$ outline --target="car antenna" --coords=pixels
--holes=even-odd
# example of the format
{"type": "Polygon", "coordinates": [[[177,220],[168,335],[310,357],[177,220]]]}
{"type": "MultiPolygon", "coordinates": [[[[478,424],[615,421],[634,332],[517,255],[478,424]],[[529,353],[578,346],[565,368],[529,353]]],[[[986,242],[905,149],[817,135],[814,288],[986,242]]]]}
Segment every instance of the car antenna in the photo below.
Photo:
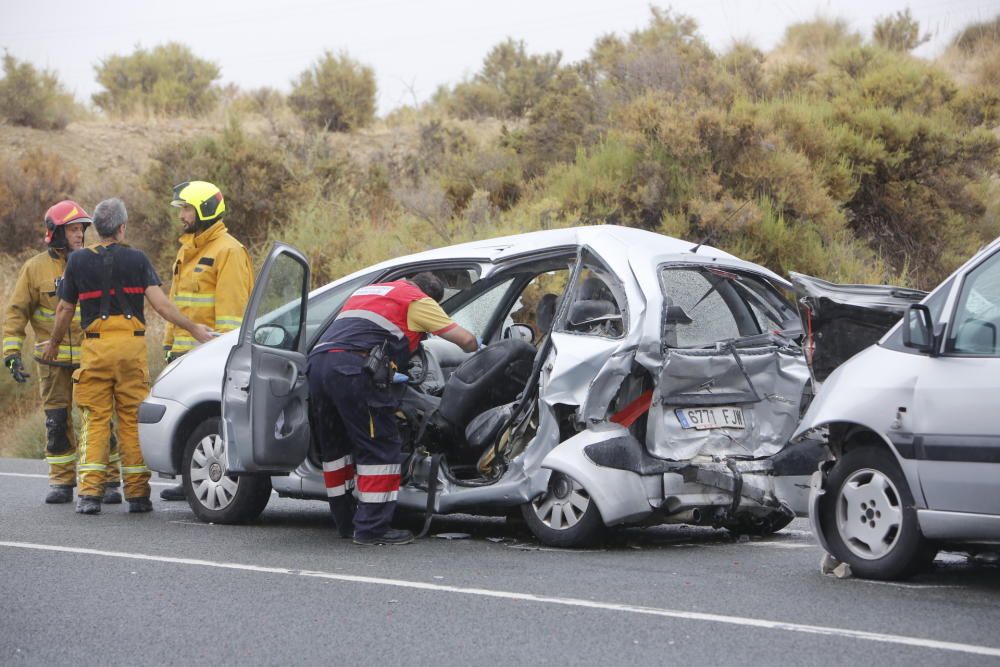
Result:
{"type": "MultiPolygon", "coordinates": [[[[697,253],[702,246],[709,241],[714,239],[715,233],[710,233],[706,236],[690,249],[690,253],[697,253]]],[[[749,203],[749,200],[745,201],[724,220],[723,224],[727,223],[749,203]]]]}

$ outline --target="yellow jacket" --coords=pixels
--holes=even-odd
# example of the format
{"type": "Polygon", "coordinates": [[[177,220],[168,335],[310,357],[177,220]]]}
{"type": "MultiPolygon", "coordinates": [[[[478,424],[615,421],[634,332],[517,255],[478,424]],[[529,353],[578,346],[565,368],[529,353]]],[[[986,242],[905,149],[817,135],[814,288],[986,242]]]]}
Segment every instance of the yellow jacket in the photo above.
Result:
{"type": "MultiPolygon", "coordinates": [[[[7,305],[3,328],[2,355],[20,354],[25,336],[26,326],[30,324],[35,336],[36,344],[35,357],[40,358],[44,342],[49,339],[54,323],[56,306],[58,302],[57,289],[58,282],[62,277],[66,264],[65,254],[49,249],[29,259],[22,267],[7,305]]],[[[80,313],[77,307],[68,332],[60,346],[57,362],[64,364],[78,365],[80,360],[80,346],[83,335],[80,326],[80,313]]]]}
{"type": "MultiPolygon", "coordinates": [[[[173,269],[173,277],[169,295],[180,311],[196,323],[205,324],[221,333],[239,328],[253,285],[253,269],[249,254],[244,246],[229,233],[222,220],[198,234],[188,233],[181,236],[181,244],[173,269]]],[[[163,349],[168,354],[182,354],[193,349],[197,341],[186,331],[167,323],[163,349]]]]}

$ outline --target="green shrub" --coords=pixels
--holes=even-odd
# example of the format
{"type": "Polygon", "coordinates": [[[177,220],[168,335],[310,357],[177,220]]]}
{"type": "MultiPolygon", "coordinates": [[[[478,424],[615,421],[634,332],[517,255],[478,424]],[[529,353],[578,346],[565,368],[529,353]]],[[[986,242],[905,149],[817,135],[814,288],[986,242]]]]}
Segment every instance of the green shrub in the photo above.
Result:
{"type": "Polygon", "coordinates": [[[832,19],[818,18],[812,21],[794,24],[787,27],[782,41],[777,50],[783,53],[797,56],[815,65],[822,64],[833,51],[845,47],[859,46],[862,42],[861,35],[850,30],[847,22],[841,19],[832,19]]]}
{"type": "Polygon", "coordinates": [[[909,8],[899,11],[892,15],[881,18],[876,23],[874,29],[874,40],[876,44],[890,50],[908,52],[930,40],[931,34],[920,35],[920,27],[918,22],[913,18],[909,8]]]}
{"type": "Polygon", "coordinates": [[[18,158],[6,157],[0,160],[0,222],[5,234],[4,251],[12,254],[33,248],[40,251],[43,247],[42,242],[45,232],[43,224],[45,211],[57,202],[74,196],[78,181],[77,172],[58,155],[35,148],[18,158]]]}
{"type": "Polygon", "coordinates": [[[186,115],[199,116],[211,111],[218,101],[219,92],[213,84],[220,76],[219,66],[194,55],[187,46],[177,43],[167,43],[148,51],[142,48],[127,56],[115,55],[101,61],[95,68],[98,83],[105,89],[91,96],[95,105],[106,112],[119,115],[141,112],[171,116],[186,115]]]}
{"type": "Polygon", "coordinates": [[[45,70],[39,71],[29,63],[19,63],[10,53],[5,53],[3,57],[4,78],[0,82],[0,117],[12,124],[26,126],[44,130],[61,130],[81,111],[71,94],[66,91],[54,73],[45,70]]]}
{"type": "Polygon", "coordinates": [[[327,51],[313,66],[301,73],[298,79],[293,82],[293,89],[288,98],[288,104],[307,126],[338,132],[347,132],[368,126],[375,118],[376,83],[374,70],[352,59],[345,53],[337,55],[327,51]]]}
{"type": "Polygon", "coordinates": [[[218,186],[225,197],[227,226],[236,237],[252,247],[265,244],[271,233],[280,238],[282,224],[292,209],[312,193],[309,189],[312,184],[293,168],[287,146],[279,144],[259,135],[250,135],[234,122],[220,134],[182,140],[160,146],[152,156],[152,162],[142,178],[142,190],[130,215],[156,242],[147,247],[160,247],[167,262],[176,251],[176,240],[181,234],[180,224],[176,222],[176,210],[169,206],[170,194],[174,185],[187,180],[207,180],[218,186]]]}
{"type": "Polygon", "coordinates": [[[508,39],[493,47],[485,57],[481,70],[472,80],[455,86],[447,103],[447,107],[451,113],[461,118],[492,116],[502,118],[519,118],[525,115],[543,94],[559,70],[561,53],[528,55],[523,41],[508,39]]]}

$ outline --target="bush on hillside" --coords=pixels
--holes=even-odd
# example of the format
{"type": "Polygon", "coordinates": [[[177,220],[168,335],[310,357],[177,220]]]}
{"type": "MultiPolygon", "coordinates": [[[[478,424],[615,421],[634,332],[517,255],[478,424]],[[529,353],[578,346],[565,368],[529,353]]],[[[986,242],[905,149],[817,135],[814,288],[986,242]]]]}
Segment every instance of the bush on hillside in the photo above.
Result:
{"type": "Polygon", "coordinates": [[[816,20],[794,24],[786,28],[782,42],[778,45],[776,52],[780,57],[801,59],[817,67],[824,65],[830,54],[839,49],[860,46],[863,40],[861,35],[850,30],[847,22],[842,19],[833,19],[817,18],[816,20]]]}
{"type": "Polygon", "coordinates": [[[57,202],[74,196],[78,180],[76,171],[57,155],[36,148],[17,158],[8,157],[0,160],[0,217],[4,238],[3,252],[14,254],[31,248],[42,249],[45,232],[43,224],[45,211],[57,202]]]}
{"type": "Polygon", "coordinates": [[[528,55],[523,41],[508,39],[493,47],[485,57],[481,70],[471,81],[457,84],[445,104],[450,113],[461,118],[472,118],[490,116],[501,118],[519,118],[525,115],[544,93],[559,70],[562,53],[528,55]]]}
{"type": "Polygon", "coordinates": [[[160,146],[152,156],[152,162],[142,178],[143,191],[131,216],[151,235],[158,235],[166,257],[171,257],[176,250],[176,239],[181,233],[175,210],[169,206],[170,194],[175,185],[187,180],[207,180],[218,186],[225,197],[227,226],[236,237],[249,246],[264,244],[271,232],[280,236],[282,224],[290,210],[305,200],[310,184],[290,163],[288,148],[260,136],[249,135],[236,124],[232,124],[220,134],[182,140],[160,146]]]}
{"type": "Polygon", "coordinates": [[[288,104],[291,108],[307,126],[337,132],[348,132],[368,126],[375,119],[376,97],[376,81],[373,69],[352,59],[345,53],[337,55],[327,51],[313,66],[301,73],[297,80],[293,82],[293,89],[288,98],[288,104]]]}
{"type": "Polygon", "coordinates": [[[220,77],[220,69],[216,64],[198,57],[185,45],[178,43],[169,43],[147,50],[139,48],[128,56],[115,55],[103,60],[95,66],[97,82],[105,89],[91,96],[95,105],[106,112],[118,115],[142,112],[169,116],[202,115],[214,109],[220,94],[214,84],[220,77]]]}
{"type": "Polygon", "coordinates": [[[914,49],[930,40],[931,34],[921,35],[919,23],[913,18],[909,8],[899,12],[882,18],[877,21],[874,28],[874,40],[876,44],[890,50],[906,52],[914,49]]]}
{"type": "Polygon", "coordinates": [[[632,32],[625,41],[613,35],[598,40],[591,52],[589,66],[593,82],[599,93],[610,99],[606,103],[611,105],[625,103],[651,91],[668,94],[672,97],[698,97],[710,100],[729,99],[728,91],[720,87],[720,73],[717,67],[717,58],[705,40],[697,34],[697,24],[691,18],[652,7],[650,24],[647,28],[632,32]]]}
{"type": "Polygon", "coordinates": [[[81,110],[71,94],[66,91],[54,73],[46,70],[40,71],[28,62],[18,62],[10,53],[5,53],[3,57],[4,78],[0,82],[0,117],[12,124],[26,126],[44,130],[61,130],[75,117],[79,115],[81,110]]]}

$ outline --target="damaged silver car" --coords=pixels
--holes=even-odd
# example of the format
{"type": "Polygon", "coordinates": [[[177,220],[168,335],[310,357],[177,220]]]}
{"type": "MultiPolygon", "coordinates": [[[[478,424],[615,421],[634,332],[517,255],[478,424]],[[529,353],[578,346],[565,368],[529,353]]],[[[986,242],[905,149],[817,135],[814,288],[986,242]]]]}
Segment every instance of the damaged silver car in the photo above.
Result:
{"type": "Polygon", "coordinates": [[[399,258],[362,270],[307,294],[309,263],[296,249],[278,243],[262,269],[240,330],[198,348],[166,368],[139,412],[142,449],[150,468],[169,475],[183,473],[189,504],[202,520],[225,523],[251,521],[265,508],[271,489],[286,497],[326,499],[318,450],[310,437],[307,385],[303,374],[310,347],[353,290],[431,270],[447,285],[443,309],[488,344],[471,355],[440,338],[425,339],[407,371],[410,381],[398,417],[407,455],[398,506],[427,513],[518,514],[543,543],[564,547],[594,543],[608,526],[683,523],[724,527],[739,533],[765,534],[780,529],[806,508],[809,475],[817,468],[817,449],[786,446],[811,392],[811,381],[800,341],[804,330],[795,307],[784,297],[791,284],[769,270],[710,247],[624,227],[596,226],[538,232],[464,244],[399,258]]]}
{"type": "Polygon", "coordinates": [[[1000,238],[970,260],[930,294],[888,287],[840,286],[792,275],[805,306],[815,368],[831,374],[816,378],[823,382],[794,438],[823,441],[826,459],[812,478],[810,516],[815,534],[829,554],[859,576],[878,579],[903,579],[929,565],[939,549],[996,551],[1000,538],[1000,346],[1000,238]]]}

